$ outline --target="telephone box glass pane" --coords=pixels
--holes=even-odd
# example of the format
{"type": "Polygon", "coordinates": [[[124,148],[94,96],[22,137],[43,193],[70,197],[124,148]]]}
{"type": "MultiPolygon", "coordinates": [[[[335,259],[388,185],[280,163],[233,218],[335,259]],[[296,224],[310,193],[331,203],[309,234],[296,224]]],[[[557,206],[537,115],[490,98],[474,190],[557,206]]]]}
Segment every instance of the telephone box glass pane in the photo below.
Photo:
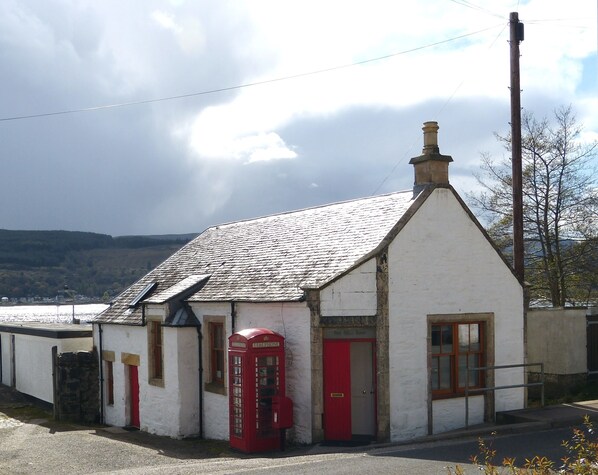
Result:
{"type": "Polygon", "coordinates": [[[232,405],[231,414],[231,429],[232,435],[241,438],[243,437],[243,401],[242,378],[242,357],[234,354],[231,359],[232,369],[232,396],[231,401],[232,405]]]}
{"type": "Polygon", "coordinates": [[[276,430],[272,430],[272,397],[278,394],[279,376],[279,360],[278,356],[259,356],[255,358],[256,368],[256,428],[257,436],[263,438],[272,437],[276,435],[276,430]]]}

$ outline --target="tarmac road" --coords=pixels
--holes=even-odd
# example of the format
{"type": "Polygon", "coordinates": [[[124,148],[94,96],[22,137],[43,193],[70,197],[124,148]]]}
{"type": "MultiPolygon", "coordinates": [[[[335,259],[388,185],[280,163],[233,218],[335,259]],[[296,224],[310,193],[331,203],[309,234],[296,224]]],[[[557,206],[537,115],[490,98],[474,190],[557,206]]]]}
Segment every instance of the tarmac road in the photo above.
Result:
{"type": "MultiPolygon", "coordinates": [[[[96,474],[100,473],[155,474],[226,474],[233,473],[322,474],[368,473],[447,474],[447,468],[459,464],[466,468],[466,473],[480,473],[478,469],[468,463],[469,457],[477,452],[477,437],[471,433],[453,434],[454,439],[440,438],[409,445],[386,444],[379,446],[356,448],[325,447],[317,445],[304,447],[291,447],[286,452],[251,456],[232,452],[226,442],[194,439],[178,440],[117,428],[98,426],[83,426],[52,421],[50,414],[17,398],[7,400],[0,384],[0,474],[96,474]]],[[[504,456],[516,456],[518,460],[537,454],[546,455],[557,461],[563,455],[560,442],[572,433],[563,417],[556,428],[542,421],[521,425],[523,432],[511,430],[513,426],[498,426],[499,435],[494,442],[499,453],[498,462],[504,456]]],[[[534,413],[535,417],[548,416],[555,420],[564,412],[570,412],[571,408],[559,408],[534,413]]],[[[576,425],[580,420],[579,414],[575,413],[576,425]]]]}

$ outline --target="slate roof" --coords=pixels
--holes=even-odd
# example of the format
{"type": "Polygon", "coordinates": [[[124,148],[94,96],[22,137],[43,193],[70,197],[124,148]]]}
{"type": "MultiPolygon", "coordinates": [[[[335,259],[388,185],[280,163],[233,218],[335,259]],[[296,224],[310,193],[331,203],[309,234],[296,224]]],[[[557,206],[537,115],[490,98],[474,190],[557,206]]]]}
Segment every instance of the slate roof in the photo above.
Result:
{"type": "Polygon", "coordinates": [[[157,282],[156,288],[140,302],[163,302],[173,295],[181,293],[189,282],[196,284],[209,276],[198,290],[186,297],[188,301],[247,301],[252,302],[297,301],[304,296],[303,288],[318,288],[350,269],[378,247],[414,203],[413,192],[409,190],[269,216],[210,227],[117,297],[111,306],[95,319],[96,323],[142,324],[141,307],[130,308],[130,304],[140,292],[152,282],[157,282]]]}

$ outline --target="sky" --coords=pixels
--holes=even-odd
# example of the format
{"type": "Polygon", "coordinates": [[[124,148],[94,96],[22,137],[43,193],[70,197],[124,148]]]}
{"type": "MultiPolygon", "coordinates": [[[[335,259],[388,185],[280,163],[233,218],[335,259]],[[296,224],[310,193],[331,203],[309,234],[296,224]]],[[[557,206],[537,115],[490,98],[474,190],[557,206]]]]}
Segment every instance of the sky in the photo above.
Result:
{"type": "Polygon", "coordinates": [[[526,29],[520,48],[522,107],[539,117],[550,116],[556,107],[572,105],[588,141],[598,139],[598,106],[597,1],[531,0],[527,1],[439,0],[304,0],[300,1],[274,0],[137,0],[1,0],[0,11],[0,229],[89,231],[114,235],[137,235],[195,233],[217,224],[411,188],[414,174],[409,159],[422,153],[422,122],[438,121],[440,153],[451,155],[450,182],[462,196],[477,189],[475,176],[484,153],[500,159],[508,155],[494,136],[510,132],[509,12],[517,12],[526,29]]]}

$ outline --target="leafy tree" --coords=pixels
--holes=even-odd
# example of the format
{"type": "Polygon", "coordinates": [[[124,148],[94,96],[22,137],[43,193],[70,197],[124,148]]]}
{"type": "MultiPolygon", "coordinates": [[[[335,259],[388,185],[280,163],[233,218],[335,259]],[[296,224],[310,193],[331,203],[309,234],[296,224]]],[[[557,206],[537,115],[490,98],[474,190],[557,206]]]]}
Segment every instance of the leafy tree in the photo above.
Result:
{"type": "MultiPolygon", "coordinates": [[[[532,299],[548,300],[554,307],[569,304],[583,304],[596,297],[596,264],[598,260],[598,193],[596,173],[596,142],[583,142],[582,130],[570,106],[556,109],[551,122],[546,118],[538,120],[530,111],[522,114],[522,145],[524,248],[526,281],[530,283],[530,295],[532,299]]],[[[512,187],[510,158],[496,162],[487,154],[482,156],[481,172],[476,177],[483,190],[468,196],[473,205],[482,211],[489,221],[489,232],[506,254],[510,254],[512,247],[512,187]]],[[[510,151],[512,137],[497,135],[497,139],[510,151]]]]}

